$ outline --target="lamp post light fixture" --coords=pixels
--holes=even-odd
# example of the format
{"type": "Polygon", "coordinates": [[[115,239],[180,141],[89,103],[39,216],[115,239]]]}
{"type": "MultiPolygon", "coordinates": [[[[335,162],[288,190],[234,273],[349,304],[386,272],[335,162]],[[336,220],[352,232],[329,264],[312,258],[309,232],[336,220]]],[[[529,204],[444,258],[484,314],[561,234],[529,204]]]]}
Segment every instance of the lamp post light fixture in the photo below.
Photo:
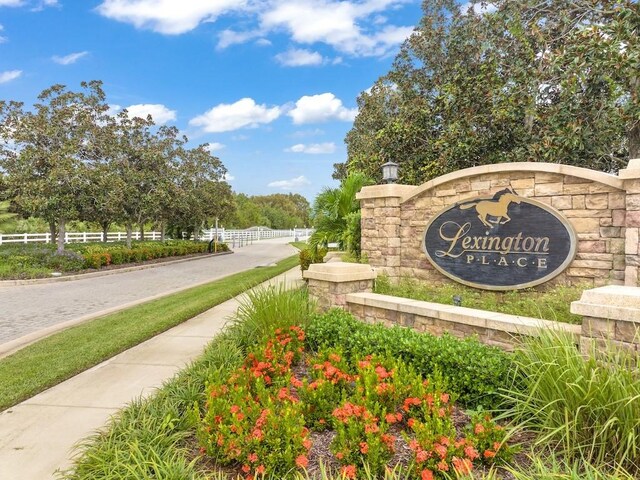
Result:
{"type": "Polygon", "coordinates": [[[398,168],[399,166],[396,162],[389,161],[382,165],[383,181],[389,184],[395,183],[398,178],[398,168]]]}

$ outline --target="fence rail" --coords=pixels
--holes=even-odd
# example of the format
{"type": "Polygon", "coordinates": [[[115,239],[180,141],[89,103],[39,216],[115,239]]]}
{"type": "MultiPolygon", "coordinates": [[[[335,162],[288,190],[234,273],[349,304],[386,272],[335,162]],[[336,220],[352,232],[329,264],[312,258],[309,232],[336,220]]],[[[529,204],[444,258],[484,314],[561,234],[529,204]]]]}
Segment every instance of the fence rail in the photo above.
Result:
{"type": "MultiPolygon", "coordinates": [[[[275,238],[290,237],[302,239],[308,237],[312,230],[308,229],[268,230],[237,230],[218,228],[217,233],[219,241],[241,246],[248,243],[265,239],[275,238]]],[[[25,233],[23,234],[0,234],[0,245],[5,244],[51,243],[51,233],[25,233]]],[[[75,243],[98,242],[104,241],[102,232],[66,232],[65,237],[65,243],[75,243]]],[[[110,242],[126,240],[126,232],[109,232],[106,241],[110,242]]],[[[152,231],[144,233],[144,240],[160,240],[162,236],[161,232],[152,231]]],[[[204,230],[200,238],[204,240],[213,240],[216,235],[216,229],[204,230]]],[[[141,240],[140,232],[132,232],[132,239],[141,240]]]]}

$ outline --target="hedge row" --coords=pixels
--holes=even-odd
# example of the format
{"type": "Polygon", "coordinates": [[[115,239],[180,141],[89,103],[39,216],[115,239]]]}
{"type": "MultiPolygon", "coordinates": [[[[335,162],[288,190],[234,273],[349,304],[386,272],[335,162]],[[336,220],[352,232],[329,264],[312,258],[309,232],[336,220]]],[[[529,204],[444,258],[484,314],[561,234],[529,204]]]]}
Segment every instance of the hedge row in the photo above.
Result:
{"type": "Polygon", "coordinates": [[[511,356],[502,350],[482,344],[474,338],[459,339],[446,334],[439,337],[401,327],[388,328],[381,325],[372,325],[361,322],[345,311],[338,309],[334,309],[323,315],[315,316],[305,330],[307,335],[306,342],[308,347],[315,350],[331,347],[340,347],[348,358],[352,359],[370,354],[389,354],[410,364],[424,377],[442,376],[447,390],[456,394],[459,402],[469,408],[482,407],[495,408],[501,401],[500,390],[508,384],[510,367],[512,363],[511,356]]]}
{"type": "MultiPolygon", "coordinates": [[[[206,252],[208,247],[208,242],[173,241],[164,243],[152,243],[146,242],[143,244],[135,245],[130,249],[125,246],[117,245],[93,246],[82,254],[85,262],[85,267],[97,269],[110,265],[117,265],[142,262],[159,258],[181,256],[206,252]]],[[[229,247],[225,244],[221,242],[218,246],[218,251],[228,251],[229,247]]]]}

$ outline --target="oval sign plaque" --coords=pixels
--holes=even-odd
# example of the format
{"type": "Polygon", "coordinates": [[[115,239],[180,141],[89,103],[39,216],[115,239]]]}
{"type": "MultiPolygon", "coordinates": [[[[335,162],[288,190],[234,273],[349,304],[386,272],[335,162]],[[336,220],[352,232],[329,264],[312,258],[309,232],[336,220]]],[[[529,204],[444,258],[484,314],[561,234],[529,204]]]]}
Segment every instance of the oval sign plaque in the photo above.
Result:
{"type": "Polygon", "coordinates": [[[557,211],[538,201],[519,196],[509,188],[498,192],[492,197],[477,197],[452,205],[434,216],[427,226],[423,242],[423,247],[430,261],[440,272],[456,281],[472,287],[493,290],[510,290],[534,286],[546,282],[563,271],[574,258],[576,250],[576,235],[570,223],[557,211]]]}

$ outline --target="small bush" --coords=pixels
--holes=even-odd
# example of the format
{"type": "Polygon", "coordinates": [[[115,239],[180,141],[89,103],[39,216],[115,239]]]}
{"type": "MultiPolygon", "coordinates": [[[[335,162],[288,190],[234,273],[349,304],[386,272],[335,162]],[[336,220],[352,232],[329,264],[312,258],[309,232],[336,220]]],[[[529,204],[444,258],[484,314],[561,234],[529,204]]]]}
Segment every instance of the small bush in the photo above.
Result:
{"type": "Polygon", "coordinates": [[[309,248],[301,249],[299,255],[301,272],[307,270],[312,263],[322,263],[325,256],[328,250],[325,248],[319,248],[315,249],[309,248]]]}
{"type": "Polygon", "coordinates": [[[450,392],[456,394],[460,402],[469,407],[481,406],[494,408],[500,401],[499,391],[506,384],[511,363],[510,355],[496,348],[484,345],[474,338],[459,339],[446,335],[437,337],[400,327],[387,328],[381,325],[370,325],[359,321],[350,314],[337,308],[323,315],[313,316],[307,329],[307,345],[315,350],[328,347],[341,348],[348,358],[370,354],[388,354],[396,358],[400,358],[414,367],[418,373],[425,377],[430,377],[439,372],[442,376],[450,392]]]}

